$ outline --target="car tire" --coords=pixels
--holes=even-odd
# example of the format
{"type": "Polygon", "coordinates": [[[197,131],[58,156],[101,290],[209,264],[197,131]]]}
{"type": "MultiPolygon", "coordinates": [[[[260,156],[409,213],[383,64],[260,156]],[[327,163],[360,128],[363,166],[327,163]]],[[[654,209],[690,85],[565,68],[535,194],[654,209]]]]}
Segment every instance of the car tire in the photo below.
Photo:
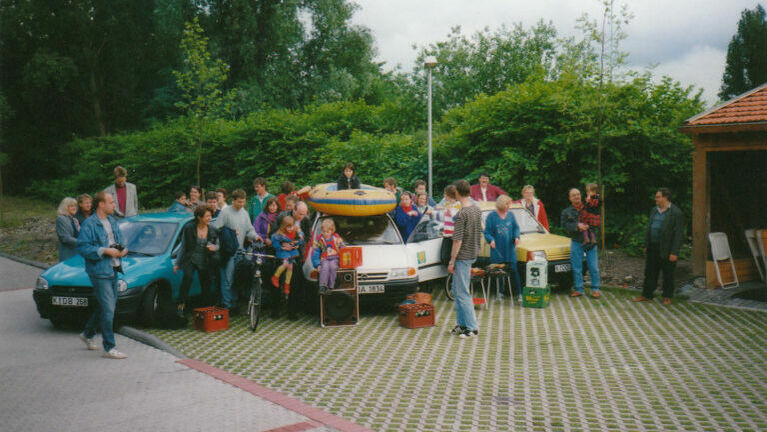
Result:
{"type": "Polygon", "coordinates": [[[453,276],[452,274],[448,274],[446,278],[444,280],[444,291],[447,299],[451,301],[454,301],[454,297],[452,289],[452,280],[453,276]]]}
{"type": "Polygon", "coordinates": [[[141,322],[147,327],[153,327],[161,322],[163,310],[164,290],[162,290],[158,284],[155,283],[148,285],[144,292],[140,308],[141,322]]]}
{"type": "Polygon", "coordinates": [[[557,284],[559,289],[563,291],[570,291],[574,283],[572,273],[566,273],[557,277],[557,284]]]}
{"type": "Polygon", "coordinates": [[[61,316],[56,315],[52,315],[49,319],[52,324],[54,328],[61,330],[65,330],[70,328],[71,321],[61,316]]]}

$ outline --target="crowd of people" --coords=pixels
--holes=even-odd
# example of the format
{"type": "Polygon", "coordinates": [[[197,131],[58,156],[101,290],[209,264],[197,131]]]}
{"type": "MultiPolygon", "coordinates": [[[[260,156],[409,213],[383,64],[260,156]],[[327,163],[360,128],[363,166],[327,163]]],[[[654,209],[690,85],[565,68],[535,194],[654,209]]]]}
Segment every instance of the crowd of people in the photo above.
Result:
{"type": "MultiPolygon", "coordinates": [[[[176,193],[168,212],[189,212],[195,217],[183,227],[178,258],[173,270],[184,272],[176,309],[181,317],[185,312],[194,275],[198,276],[202,290],[201,301],[204,305],[218,304],[237,315],[238,293],[234,288],[235,268],[247,255],[240,253],[250,243],[260,244],[278,258],[264,279],[274,287],[272,310],[275,315],[286,305],[289,319],[295,318],[300,306],[309,302],[300,265],[307,258],[319,272],[320,295],[333,288],[340,250],[344,244],[332,218],[323,219],[320,234],[313,239],[307,198],[311,187],[296,189],[290,181],[282,182],[278,196],[268,192],[266,179],[260,177],[253,180],[253,194],[249,201],[244,189],[235,189],[230,195],[223,187],[206,192],[197,185],[176,193]],[[308,258],[309,245],[314,245],[314,254],[308,258]]],[[[416,180],[412,192],[402,189],[392,177],[385,178],[382,186],[396,196],[397,205],[390,214],[405,242],[421,219],[426,217],[443,222],[442,258],[453,275],[453,288],[456,304],[456,325],[451,331],[465,338],[476,336],[479,331],[469,287],[472,265],[478,258],[482,236],[491,247],[491,263],[506,265],[513,282],[512,294],[520,301],[522,289],[516,267],[516,246],[520,240],[520,229],[510,209],[512,204],[518,204],[527,209],[544,228],[549,229],[548,217],[542,201],[536,197],[533,185],[523,186],[520,200],[513,201],[503,189],[490,183],[490,176],[483,172],[474,186],[460,179],[444,188],[442,200],[438,203],[428,195],[426,181],[416,180]],[[482,227],[480,202],[495,202],[495,208],[482,227]]],[[[136,185],[127,182],[127,171],[119,166],[114,169],[114,183],[94,195],[83,194],[76,199],[67,197],[60,203],[56,225],[59,242],[59,259],[64,260],[78,253],[85,258],[87,272],[95,288],[98,304],[80,337],[90,349],[96,349],[92,336],[99,327],[104,331],[105,357],[124,358],[124,354],[116,351],[111,330],[116,298],[117,273],[122,271],[120,259],[126,254],[117,219],[138,214],[136,185]]],[[[670,190],[659,188],[646,235],[647,259],[643,294],[633,301],[649,301],[656,287],[659,273],[663,273],[663,303],[670,304],[673,293],[673,274],[684,227],[681,211],[670,203],[670,190]]],[[[574,282],[573,298],[584,294],[583,269],[584,256],[591,278],[591,297],[599,298],[601,289],[595,232],[600,226],[599,209],[601,202],[597,185],[587,184],[586,201],[582,202],[580,189],[573,188],[568,193],[570,204],[561,214],[561,226],[571,239],[571,260],[574,282]]],[[[360,181],[353,164],[346,163],[336,184],[339,190],[360,188],[360,181]]]]}

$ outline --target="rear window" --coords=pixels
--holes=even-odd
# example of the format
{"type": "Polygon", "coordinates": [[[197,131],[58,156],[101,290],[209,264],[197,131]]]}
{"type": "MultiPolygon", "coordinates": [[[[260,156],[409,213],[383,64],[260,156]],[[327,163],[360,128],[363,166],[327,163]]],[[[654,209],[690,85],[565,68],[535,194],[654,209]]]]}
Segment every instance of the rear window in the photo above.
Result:
{"type": "Polygon", "coordinates": [[[332,218],[335,223],[336,231],[343,239],[347,245],[373,245],[402,244],[399,234],[391,219],[386,215],[358,217],[348,216],[322,216],[316,225],[314,234],[315,238],[321,233],[321,223],[323,219],[332,218]]]}

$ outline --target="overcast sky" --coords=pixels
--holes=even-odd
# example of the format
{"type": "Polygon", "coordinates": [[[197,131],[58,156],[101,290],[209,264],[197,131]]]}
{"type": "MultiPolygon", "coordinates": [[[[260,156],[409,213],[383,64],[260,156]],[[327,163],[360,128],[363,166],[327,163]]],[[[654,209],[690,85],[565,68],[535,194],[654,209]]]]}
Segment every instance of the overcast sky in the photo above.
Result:
{"type": "MultiPolygon", "coordinates": [[[[352,20],[371,29],[375,38],[380,60],[386,62],[385,69],[390,70],[399,64],[405,70],[411,70],[417,54],[412,45],[424,46],[445,39],[453,26],[460,26],[466,36],[487,27],[495,30],[505,23],[508,27],[520,21],[527,28],[542,18],[553,23],[560,35],[576,35],[575,20],[586,11],[592,19],[601,19],[602,12],[600,0],[354,0],[360,7],[352,20]]],[[[631,66],[641,68],[657,63],[656,75],[668,75],[686,85],[693,85],[704,89],[704,98],[710,106],[716,101],[724,68],[727,46],[735,32],[742,10],[756,8],[757,2],[752,0],[638,0],[627,2],[615,1],[616,6],[626,3],[634,17],[626,29],[628,36],[622,48],[630,53],[628,61],[631,66]]]]}

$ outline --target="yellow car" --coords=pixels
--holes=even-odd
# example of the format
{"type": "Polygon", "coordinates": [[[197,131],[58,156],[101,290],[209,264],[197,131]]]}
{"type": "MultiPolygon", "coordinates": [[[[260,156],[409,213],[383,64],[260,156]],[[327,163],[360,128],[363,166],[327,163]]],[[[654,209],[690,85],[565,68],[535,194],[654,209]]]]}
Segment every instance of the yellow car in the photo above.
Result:
{"type": "MultiPolygon", "coordinates": [[[[570,260],[570,238],[550,233],[537,220],[522,204],[511,204],[510,210],[514,215],[520,228],[520,241],[516,248],[517,254],[518,269],[522,283],[524,286],[526,263],[536,258],[545,258],[548,262],[549,283],[558,284],[560,288],[568,289],[573,285],[572,270],[570,260]]],[[[490,254],[490,248],[483,236],[482,247],[478,261],[480,265],[489,264],[490,254]]],[[[495,202],[481,203],[483,228],[486,218],[491,212],[496,210],[495,202]]]]}
{"type": "MultiPolygon", "coordinates": [[[[510,210],[515,217],[520,229],[520,243],[516,246],[517,254],[517,267],[522,285],[525,284],[526,263],[536,258],[545,258],[548,262],[548,281],[550,285],[557,285],[560,289],[569,290],[573,284],[573,279],[570,258],[570,238],[550,233],[537,220],[522,204],[512,204],[510,210]]],[[[484,267],[490,264],[490,247],[482,236],[481,251],[474,267],[484,267]]],[[[482,211],[482,227],[484,228],[486,218],[492,211],[496,211],[495,202],[480,202],[479,206],[482,211]]],[[[445,291],[448,297],[452,300],[451,275],[445,280],[445,291]]]]}

